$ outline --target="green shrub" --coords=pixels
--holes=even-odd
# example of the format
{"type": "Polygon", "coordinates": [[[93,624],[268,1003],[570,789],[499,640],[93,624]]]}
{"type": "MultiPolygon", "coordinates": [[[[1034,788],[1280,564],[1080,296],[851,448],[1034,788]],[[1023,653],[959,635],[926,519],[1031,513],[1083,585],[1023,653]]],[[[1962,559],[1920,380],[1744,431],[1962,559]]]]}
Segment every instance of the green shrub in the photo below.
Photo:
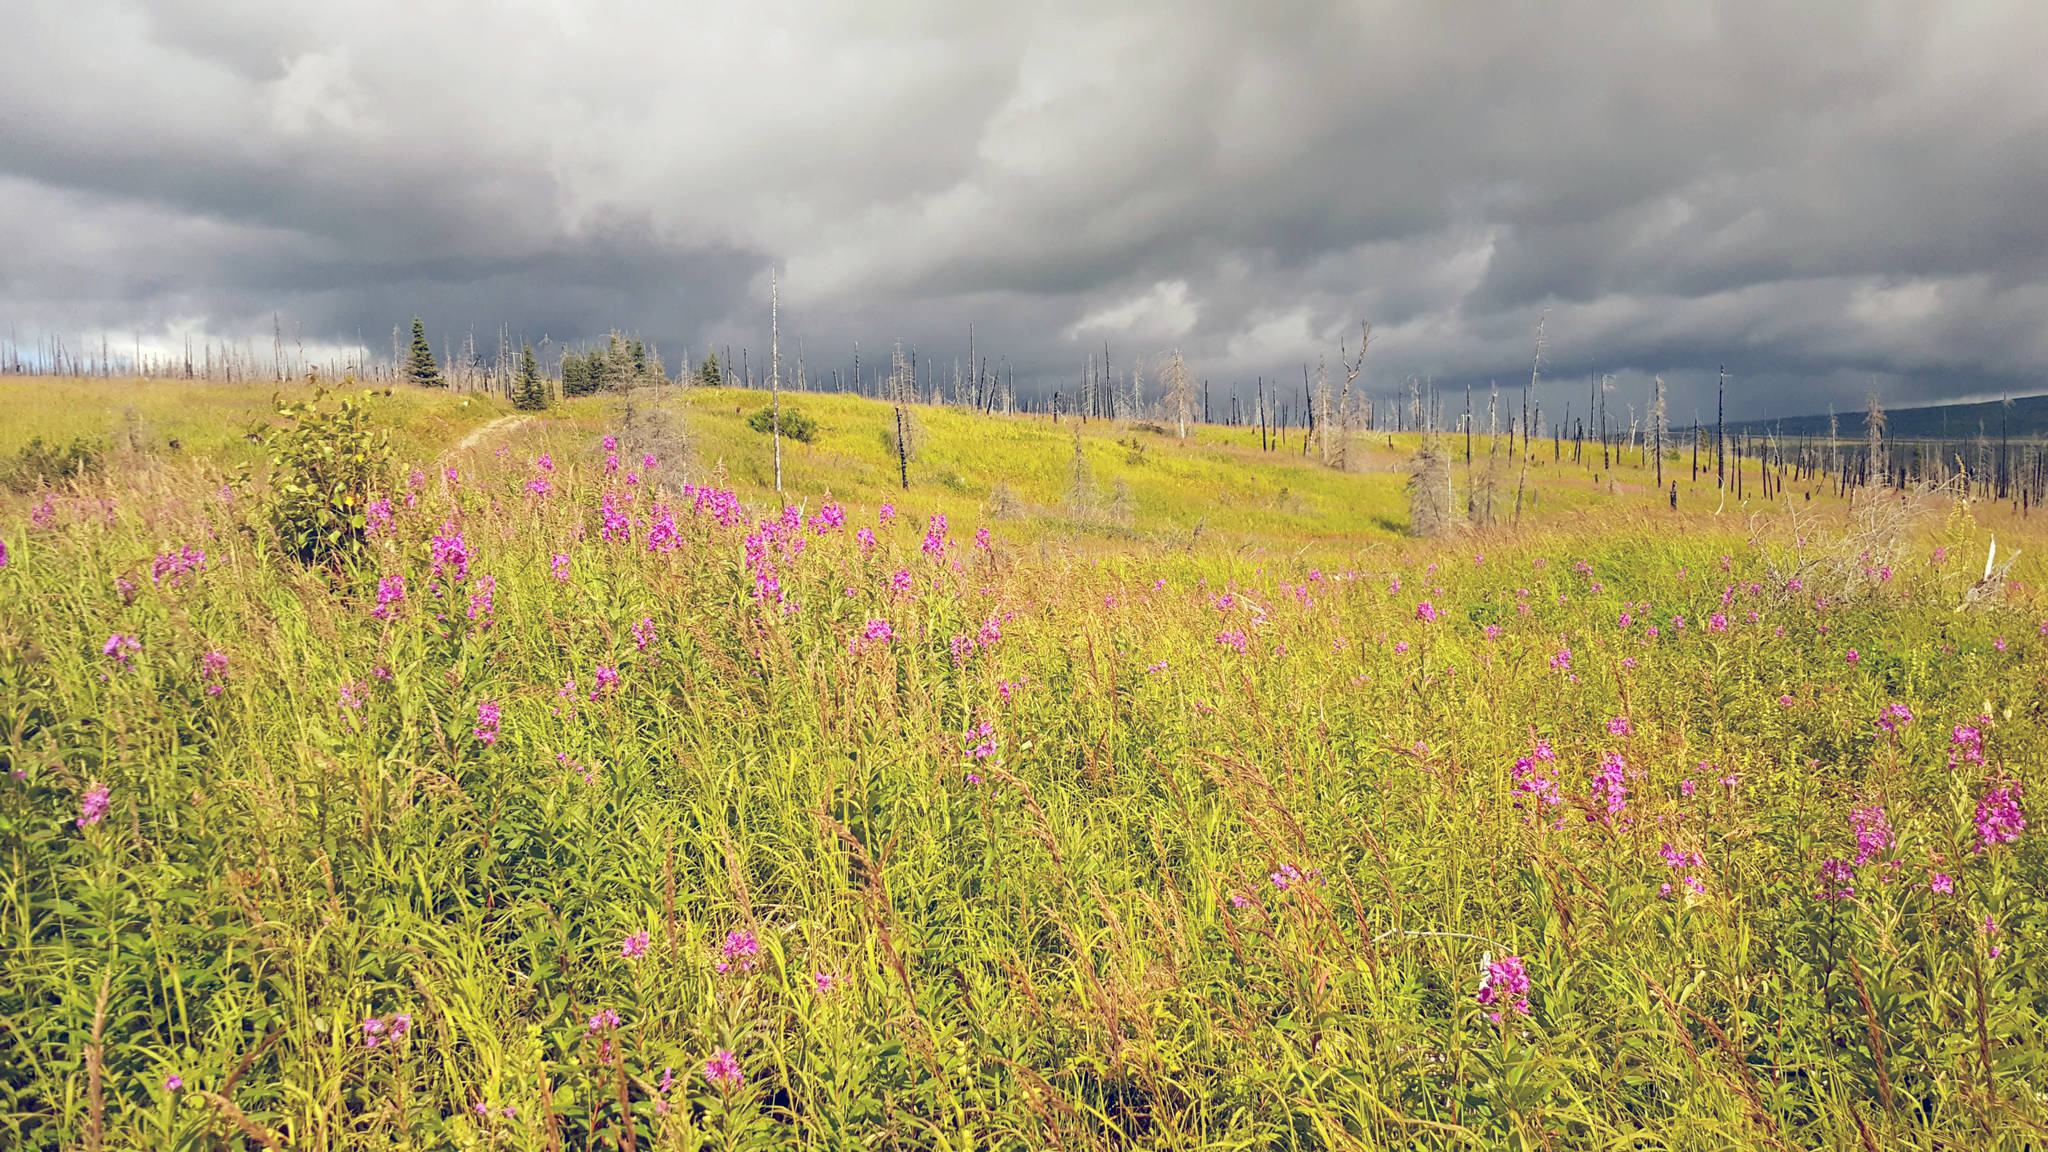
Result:
{"type": "Polygon", "coordinates": [[[367,408],[345,397],[335,411],[324,411],[318,406],[326,391],[320,390],[311,401],[299,405],[279,404],[278,415],[288,424],[272,430],[266,438],[272,470],[268,517],[284,550],[304,561],[335,560],[359,548],[365,539],[366,510],[373,493],[385,482],[392,457],[387,431],[373,430],[367,408]]]}
{"type": "Polygon", "coordinates": [[[15,458],[0,467],[0,481],[16,492],[31,491],[45,484],[71,479],[100,471],[105,451],[98,442],[75,438],[68,445],[61,448],[35,437],[18,451],[15,458]]]}
{"type": "MultiPolygon", "coordinates": [[[[786,408],[779,415],[781,435],[805,443],[813,442],[818,432],[818,425],[814,418],[797,410],[786,408]]],[[[770,408],[764,407],[748,417],[747,424],[754,431],[769,435],[778,418],[770,408]]]]}

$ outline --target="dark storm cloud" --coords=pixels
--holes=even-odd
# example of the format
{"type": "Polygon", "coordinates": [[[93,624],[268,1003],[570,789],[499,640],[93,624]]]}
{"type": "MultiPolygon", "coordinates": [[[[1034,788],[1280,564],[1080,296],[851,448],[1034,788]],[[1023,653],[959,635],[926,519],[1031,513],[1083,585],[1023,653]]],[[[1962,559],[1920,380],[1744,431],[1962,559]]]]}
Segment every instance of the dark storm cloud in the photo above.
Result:
{"type": "Polygon", "coordinates": [[[788,331],[817,371],[902,338],[947,372],[973,322],[982,349],[1008,359],[1022,383],[1051,387],[1107,342],[1122,364],[1178,345],[1212,381],[1291,375],[1374,321],[1369,380],[1390,392],[1411,374],[1447,385],[1524,380],[1539,317],[1558,404],[1599,372],[1634,397],[1660,372],[1689,411],[1725,363],[1739,410],[1760,415],[1851,404],[1874,383],[1894,402],[2041,386],[2048,367],[2048,88],[2031,79],[2048,9],[2007,3],[1431,4],[1190,3],[997,6],[945,4],[362,3],[194,0],[24,0],[0,10],[0,318],[27,332],[251,335],[280,312],[311,341],[384,347],[390,326],[420,311],[438,328],[581,339],[623,325],[675,349],[765,344],[766,269],[780,266],[788,331]]]}

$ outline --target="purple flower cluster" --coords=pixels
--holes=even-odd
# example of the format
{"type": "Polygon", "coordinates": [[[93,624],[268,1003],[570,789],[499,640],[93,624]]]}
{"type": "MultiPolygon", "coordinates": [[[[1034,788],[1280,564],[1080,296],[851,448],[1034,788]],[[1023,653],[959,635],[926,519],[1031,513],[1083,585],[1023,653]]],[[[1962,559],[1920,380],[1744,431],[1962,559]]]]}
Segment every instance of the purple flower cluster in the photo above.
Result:
{"type": "Polygon", "coordinates": [[[734,491],[692,486],[683,486],[682,494],[691,499],[693,515],[708,516],[722,527],[733,527],[743,522],[746,516],[734,491]]]}
{"type": "Polygon", "coordinates": [[[826,503],[809,519],[809,525],[814,534],[821,536],[841,528],[845,520],[844,508],[837,503],[826,503]]]}
{"type": "Polygon", "coordinates": [[[1983,760],[1983,749],[1984,739],[1981,725],[1973,726],[1955,726],[1952,731],[1948,765],[1952,770],[1963,764],[1981,764],[1983,760]]]}
{"type": "Polygon", "coordinates": [[[978,742],[967,748],[966,755],[973,759],[983,759],[993,754],[996,748],[993,723],[985,721],[977,727],[970,729],[967,734],[967,739],[978,742]]]}
{"type": "Polygon", "coordinates": [[[606,492],[601,499],[600,512],[602,521],[601,538],[608,542],[626,544],[632,541],[634,533],[631,518],[618,510],[616,493],[606,492]]]}
{"type": "Polygon", "coordinates": [[[1526,1016],[1531,1014],[1527,995],[1532,987],[1523,962],[1519,957],[1511,955],[1498,962],[1487,962],[1476,999],[1481,1006],[1493,1009],[1487,1013],[1489,1019],[1498,1024],[1502,1018],[1501,1007],[1510,1007],[1516,1014],[1526,1016]]]}
{"type": "Polygon", "coordinates": [[[671,553],[678,547],[680,540],[672,511],[664,504],[656,504],[651,508],[647,537],[647,551],[651,553],[671,553]]]}
{"type": "Polygon", "coordinates": [[[207,565],[205,554],[185,545],[177,551],[161,553],[154,558],[151,569],[152,584],[160,585],[167,580],[175,587],[180,585],[186,576],[196,572],[205,572],[207,565]]]}
{"type": "Polygon", "coordinates": [[[1982,852],[1997,845],[2015,841],[2026,828],[2026,823],[2019,801],[2018,788],[2011,786],[2003,786],[1987,790],[1977,804],[1974,824],[1981,841],[1976,851],[1982,852]]]}
{"type": "Polygon", "coordinates": [[[393,525],[393,509],[390,500],[384,497],[380,497],[367,504],[365,511],[365,527],[366,535],[373,539],[391,532],[393,525]]]}
{"type": "MultiPolygon", "coordinates": [[[[1705,859],[1697,852],[1679,849],[1667,842],[1660,846],[1659,855],[1670,868],[1681,873],[1680,883],[1693,894],[1704,894],[1705,883],[1693,870],[1703,868],[1705,859]]],[[[1667,882],[1660,887],[1659,897],[1669,897],[1673,891],[1673,885],[1667,882]]]]}
{"type": "Polygon", "coordinates": [[[1522,797],[1528,797],[1531,803],[1552,808],[1560,807],[1565,802],[1557,782],[1546,774],[1548,770],[1541,766],[1555,760],[1555,753],[1548,741],[1537,741],[1530,755],[1518,758],[1511,770],[1512,792],[1517,798],[1514,802],[1517,808],[1525,806],[1522,797]]]}
{"type": "Polygon", "coordinates": [[[397,1013],[387,1019],[368,1017],[361,1024],[365,1047],[378,1048],[386,1038],[396,1041],[408,1036],[413,1019],[408,1013],[397,1013]]]}
{"type": "Polygon", "coordinates": [[[1909,707],[1902,703],[1889,703],[1880,712],[1877,722],[1877,727],[1889,736],[1896,736],[1899,729],[1912,721],[1914,717],[1909,707]]]}
{"type": "Polygon", "coordinates": [[[203,654],[201,660],[201,682],[206,685],[204,690],[207,695],[219,695],[223,690],[229,661],[225,653],[214,651],[203,654]]]}
{"type": "Polygon", "coordinates": [[[102,648],[102,655],[114,659],[124,668],[129,666],[133,654],[142,648],[138,637],[119,633],[114,633],[107,639],[102,648]]]}
{"type": "Polygon", "coordinates": [[[1269,875],[1269,880],[1276,890],[1284,892],[1311,882],[1320,882],[1321,874],[1319,869],[1302,869],[1292,863],[1283,863],[1278,870],[1269,875]]]}
{"type": "Polygon", "coordinates": [[[445,579],[455,583],[467,579],[469,555],[462,532],[451,522],[444,524],[440,532],[430,539],[430,559],[436,580],[445,579]]]}
{"type": "Polygon", "coordinates": [[[487,746],[494,744],[498,737],[501,713],[499,704],[495,701],[487,700],[479,703],[477,707],[477,720],[473,732],[475,739],[487,746]]]}
{"type": "Polygon", "coordinates": [[[1599,769],[1592,776],[1592,790],[1596,801],[1604,807],[1605,815],[1588,811],[1587,820],[1592,821],[1609,822],[1626,809],[1629,792],[1626,779],[1626,763],[1618,753],[1608,752],[1603,755],[1599,769]]]}
{"type": "Polygon", "coordinates": [[[374,618],[387,621],[395,618],[406,598],[407,590],[403,574],[393,574],[381,578],[378,586],[376,604],[371,613],[374,618]]]}
{"type": "Polygon", "coordinates": [[[1248,638],[1243,630],[1225,630],[1218,632],[1215,639],[1218,646],[1232,648],[1241,654],[1247,653],[1248,647],[1248,638]]]}
{"type": "Polygon", "coordinates": [[[720,1048],[714,1051],[704,1066],[704,1074],[707,1080],[722,1092],[730,1092],[744,1084],[744,1073],[732,1051],[720,1048]]]}
{"type": "Polygon", "coordinates": [[[495,585],[495,577],[486,574],[480,578],[470,595],[467,616],[469,620],[477,622],[479,628],[489,628],[493,622],[492,614],[495,585]]]}
{"type": "Polygon", "coordinates": [[[638,960],[645,956],[649,941],[649,933],[645,930],[625,937],[621,945],[621,955],[623,959],[638,960]]]}
{"type": "Polygon", "coordinates": [[[106,785],[95,782],[81,797],[76,825],[81,828],[99,823],[110,808],[110,790],[106,785]]]}
{"type": "Polygon", "coordinates": [[[760,948],[758,940],[752,931],[741,929],[729,933],[721,946],[719,959],[715,965],[716,971],[722,974],[735,970],[743,972],[751,970],[757,962],[760,948]]]}
{"type": "Polygon", "coordinates": [[[1891,847],[1893,840],[1892,829],[1881,806],[1875,805],[1866,805],[1853,808],[1850,814],[1850,822],[1856,835],[1857,847],[1854,863],[1860,867],[1891,847]]]}
{"type": "Polygon", "coordinates": [[[1849,862],[1831,856],[1823,861],[1819,870],[1820,888],[1816,894],[1821,900],[1839,900],[1851,898],[1855,895],[1853,866],[1849,862]]]}

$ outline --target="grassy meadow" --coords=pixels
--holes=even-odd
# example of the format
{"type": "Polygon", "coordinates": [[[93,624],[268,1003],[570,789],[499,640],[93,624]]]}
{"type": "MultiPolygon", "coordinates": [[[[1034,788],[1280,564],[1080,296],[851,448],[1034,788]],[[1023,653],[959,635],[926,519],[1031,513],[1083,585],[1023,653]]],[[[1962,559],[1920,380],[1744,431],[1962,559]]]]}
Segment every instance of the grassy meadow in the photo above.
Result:
{"type": "Polygon", "coordinates": [[[1537,441],[1515,524],[1521,448],[1452,441],[1459,501],[1495,461],[1496,522],[1440,541],[1408,537],[1404,485],[1415,438],[1359,435],[1343,470],[1239,428],[1170,432],[919,407],[905,490],[888,407],[852,396],[784,396],[820,433],[784,447],[784,507],[754,393],[714,389],[593,398],[526,415],[495,399],[400,389],[361,401],[397,448],[357,554],[309,565],[280,548],[268,514],[281,488],[254,431],[272,413],[268,386],[0,380],[0,453],[79,436],[106,445],[98,470],[0,495],[0,1147],[112,1149],[1437,1149],[2034,1148],[2048,1135],[2048,852],[2037,799],[2048,786],[2048,602],[2037,593],[2048,536],[2016,509],[1943,492],[1835,498],[1825,481],[1739,502],[1668,456],[1678,510],[1638,454],[1607,471],[1537,441]],[[2011,570],[1981,582],[1993,535],[2011,570]]]}

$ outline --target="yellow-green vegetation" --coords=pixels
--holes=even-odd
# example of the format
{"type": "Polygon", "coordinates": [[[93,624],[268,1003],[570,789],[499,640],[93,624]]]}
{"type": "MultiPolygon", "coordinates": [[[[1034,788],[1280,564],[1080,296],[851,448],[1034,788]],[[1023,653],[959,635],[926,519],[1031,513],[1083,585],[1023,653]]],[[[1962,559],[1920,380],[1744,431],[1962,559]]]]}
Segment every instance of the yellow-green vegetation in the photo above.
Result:
{"type": "MultiPolygon", "coordinates": [[[[112,452],[148,453],[166,461],[205,459],[222,466],[261,459],[263,449],[250,436],[252,429],[273,419],[277,400],[300,403],[323,391],[333,395],[361,396],[366,389],[352,381],[227,383],[217,381],[133,380],[0,376],[0,458],[15,454],[34,437],[55,445],[79,439],[97,443],[112,452]]],[[[445,390],[379,386],[375,391],[383,424],[392,431],[394,447],[415,458],[431,455],[473,427],[512,409],[507,400],[478,393],[452,393],[445,390]]]]}
{"type": "Polygon", "coordinates": [[[364,509],[362,540],[301,563],[274,513],[306,454],[226,488],[250,400],[209,433],[228,459],[137,450],[59,486],[0,497],[0,1146],[31,1148],[927,1149],[2030,1148],[2048,1131],[2048,849],[2037,800],[2048,783],[2048,608],[2030,586],[2043,540],[2017,513],[1941,491],[1738,505],[1683,483],[1677,514],[1631,470],[1596,477],[1539,454],[1524,520],[1433,543],[1401,537],[1403,444],[1379,445],[1342,472],[1213,427],[1191,439],[1091,423],[1081,436],[1095,496],[1074,501],[1068,426],[917,408],[924,441],[901,490],[889,408],[850,397],[783,396],[819,421],[815,443],[783,445],[788,508],[777,498],[755,392],[592,397],[485,425],[485,401],[405,392],[365,401],[402,446],[396,466],[335,506],[364,509]],[[1992,533],[2022,564],[1981,580],[1992,533]],[[984,515],[999,482],[1023,510],[984,515]]]}

